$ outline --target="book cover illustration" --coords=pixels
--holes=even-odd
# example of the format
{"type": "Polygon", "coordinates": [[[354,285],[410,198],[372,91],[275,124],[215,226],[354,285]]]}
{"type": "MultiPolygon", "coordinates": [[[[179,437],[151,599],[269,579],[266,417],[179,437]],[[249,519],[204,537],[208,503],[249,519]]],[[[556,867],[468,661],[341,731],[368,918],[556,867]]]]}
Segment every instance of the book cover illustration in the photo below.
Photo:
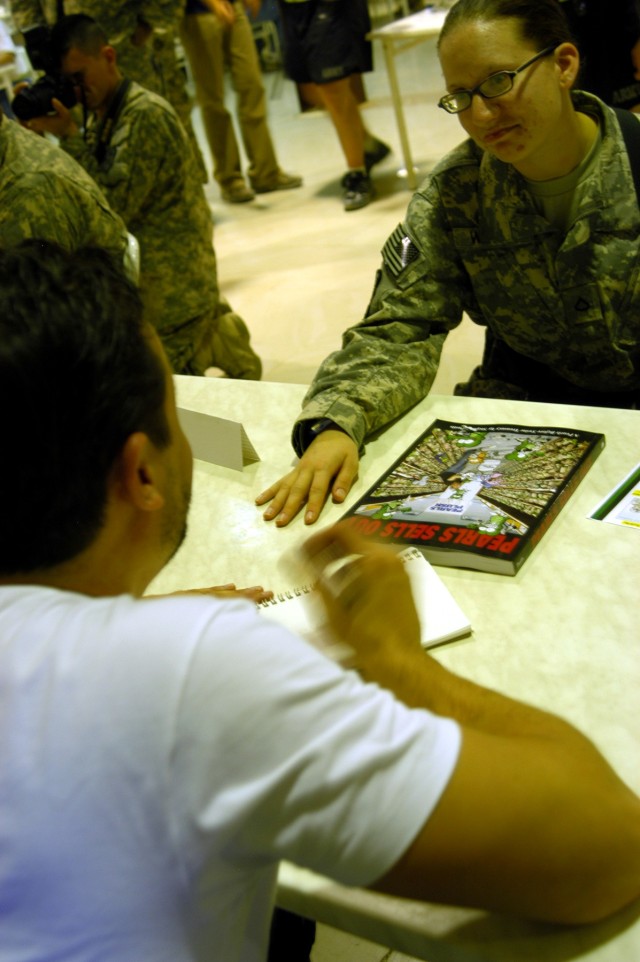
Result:
{"type": "Polygon", "coordinates": [[[351,522],[362,534],[384,541],[418,546],[432,563],[468,567],[514,575],[604,445],[603,434],[552,427],[528,427],[517,425],[474,425],[436,420],[348,513],[351,522]]]}

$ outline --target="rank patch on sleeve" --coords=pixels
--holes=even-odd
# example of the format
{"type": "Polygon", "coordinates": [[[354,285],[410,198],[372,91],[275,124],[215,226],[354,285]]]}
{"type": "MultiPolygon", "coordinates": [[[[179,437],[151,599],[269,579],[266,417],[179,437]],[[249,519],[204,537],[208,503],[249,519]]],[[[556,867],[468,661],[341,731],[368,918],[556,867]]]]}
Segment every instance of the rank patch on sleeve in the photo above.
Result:
{"type": "Polygon", "coordinates": [[[419,250],[407,234],[402,224],[399,224],[385,244],[382,251],[384,261],[387,268],[393,277],[398,277],[401,272],[419,257],[419,250]]]}

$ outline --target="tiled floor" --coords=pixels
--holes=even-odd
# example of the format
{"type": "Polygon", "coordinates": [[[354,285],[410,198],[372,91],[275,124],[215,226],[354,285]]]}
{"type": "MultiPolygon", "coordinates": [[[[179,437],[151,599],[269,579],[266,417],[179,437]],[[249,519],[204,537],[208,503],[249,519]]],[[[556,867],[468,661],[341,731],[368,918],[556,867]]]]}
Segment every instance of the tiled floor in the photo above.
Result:
{"type": "MultiPolygon", "coordinates": [[[[279,73],[264,75],[269,92],[270,126],[282,168],[303,175],[305,185],[298,190],[262,195],[249,204],[229,205],[222,202],[215,182],[206,187],[216,221],[215,239],[221,289],[251,329],[255,347],[264,362],[264,379],[308,383],[321,360],[339,345],[342,330],[361,319],[371,293],[383,243],[402,218],[410,197],[405,178],[397,175],[402,161],[382,53],[375,47],[375,71],[365,77],[368,101],[362,113],[369,128],[393,147],[393,154],[374,170],[377,199],[363,210],[345,213],[340,200],[339,181],[344,172],[343,157],[331,123],[323,112],[300,113],[295,87],[279,73]]],[[[398,56],[397,61],[412,149],[420,173],[426,174],[443,153],[462,139],[458,121],[434,106],[443,89],[433,38],[398,56]]],[[[444,393],[469,372],[480,351],[480,330],[467,321],[449,337],[435,390],[444,393]]],[[[193,115],[198,129],[197,109],[193,115]]]]}
{"type": "MultiPolygon", "coordinates": [[[[300,114],[295,88],[278,73],[264,75],[269,95],[270,125],[282,168],[303,175],[304,186],[297,190],[259,196],[253,203],[233,207],[222,202],[216,184],[209,184],[207,190],[216,223],[215,243],[222,291],[250,326],[255,347],[264,362],[264,379],[308,383],[322,358],[339,346],[341,331],[361,318],[369,298],[383,242],[403,216],[410,197],[405,179],[396,173],[402,161],[382,52],[375,48],[375,71],[364,79],[369,100],[363,110],[367,127],[393,146],[393,154],[375,170],[376,201],[363,210],[345,213],[340,202],[339,181],[344,171],[343,157],[329,119],[321,112],[300,114]]],[[[434,106],[443,88],[432,39],[400,55],[397,61],[412,149],[419,171],[424,175],[444,153],[462,139],[457,121],[434,106]]],[[[404,955],[320,925],[312,962],[409,962],[404,955]]],[[[467,375],[480,354],[480,330],[466,320],[448,339],[434,391],[449,393],[454,383],[467,375]]],[[[196,108],[193,121],[206,152],[196,108]]]]}

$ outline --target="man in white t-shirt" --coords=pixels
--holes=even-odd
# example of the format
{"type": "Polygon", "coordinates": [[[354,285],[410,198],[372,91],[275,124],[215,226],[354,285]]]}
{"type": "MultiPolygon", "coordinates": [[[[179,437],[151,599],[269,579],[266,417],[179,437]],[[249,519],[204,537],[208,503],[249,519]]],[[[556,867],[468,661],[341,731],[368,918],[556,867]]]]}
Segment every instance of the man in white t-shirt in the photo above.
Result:
{"type": "Polygon", "coordinates": [[[453,676],[421,650],[417,620],[403,565],[381,547],[366,547],[340,528],[319,534],[308,545],[311,559],[361,553],[341,591],[335,578],[320,581],[335,631],[353,648],[360,675],[340,667],[297,637],[263,618],[247,600],[201,595],[141,599],[146,587],[177,549],[184,535],[191,487],[192,455],[177,420],[170,370],[156,336],[144,322],[138,292],[105,253],[86,250],[73,253],[34,241],[0,255],[0,403],[5,412],[0,497],[0,961],[62,959],[78,962],[257,962],[264,958],[278,862],[284,857],[345,882],[418,898],[482,906],[543,919],[577,922],[601,918],[640,895],[640,804],[587,740],[563,721],[453,676]]]}

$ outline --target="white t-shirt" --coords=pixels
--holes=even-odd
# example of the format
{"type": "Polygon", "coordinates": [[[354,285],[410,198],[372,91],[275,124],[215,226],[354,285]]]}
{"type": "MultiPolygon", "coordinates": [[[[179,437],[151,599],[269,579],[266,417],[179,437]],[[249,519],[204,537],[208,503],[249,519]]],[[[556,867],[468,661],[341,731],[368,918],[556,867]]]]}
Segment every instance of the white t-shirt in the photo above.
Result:
{"type": "Polygon", "coordinates": [[[368,884],[383,875],[409,845],[439,799],[457,762],[461,735],[456,722],[405,708],[387,693],[338,667],[309,645],[259,615],[250,603],[194,596],[140,601],[127,596],[94,599],[68,592],[20,586],[0,588],[0,962],[187,962],[255,962],[264,958],[278,861],[285,858],[349,884],[368,884]]]}

